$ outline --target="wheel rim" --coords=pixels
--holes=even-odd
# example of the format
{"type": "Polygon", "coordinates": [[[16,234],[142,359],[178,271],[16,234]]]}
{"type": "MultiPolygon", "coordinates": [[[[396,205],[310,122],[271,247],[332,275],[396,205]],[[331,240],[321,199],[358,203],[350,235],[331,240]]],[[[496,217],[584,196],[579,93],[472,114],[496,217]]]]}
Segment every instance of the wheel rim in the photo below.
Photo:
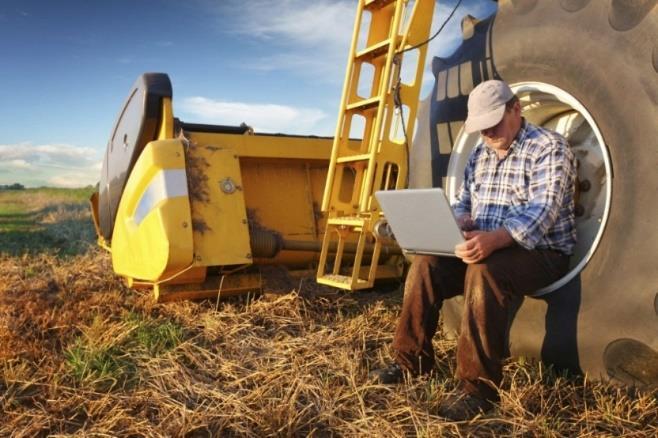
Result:
{"type": "MultiPolygon", "coordinates": [[[[601,240],[610,209],[612,189],[612,170],[610,158],[601,133],[594,119],[584,106],[574,96],[555,86],[539,82],[521,82],[509,85],[520,100],[524,117],[533,124],[555,130],[567,138],[578,161],[578,177],[579,181],[576,223],[578,241],[570,261],[570,270],[566,275],[554,283],[534,293],[534,297],[547,294],[563,286],[580,273],[591,259],[601,240]]],[[[463,179],[463,172],[468,156],[479,140],[479,133],[468,134],[462,129],[457,136],[448,167],[446,190],[451,200],[454,200],[463,179]]]]}

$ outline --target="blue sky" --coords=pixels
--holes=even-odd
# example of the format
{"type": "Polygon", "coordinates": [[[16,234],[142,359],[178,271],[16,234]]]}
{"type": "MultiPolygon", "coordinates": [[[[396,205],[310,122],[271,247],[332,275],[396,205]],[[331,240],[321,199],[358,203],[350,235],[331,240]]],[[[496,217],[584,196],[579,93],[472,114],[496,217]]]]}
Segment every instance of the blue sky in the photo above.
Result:
{"type": "MultiPolygon", "coordinates": [[[[132,0],[95,1],[71,0],[0,0],[0,184],[19,182],[27,186],[82,186],[98,182],[105,145],[116,116],[132,83],[142,72],[163,72],[169,74],[173,87],[175,116],[186,122],[237,125],[244,121],[260,132],[282,132],[292,134],[333,135],[357,0],[132,0]]],[[[467,13],[481,18],[496,9],[490,0],[464,0],[460,9],[441,35],[430,46],[430,56],[446,56],[452,52],[460,38],[460,20],[467,13]]],[[[439,26],[457,0],[438,1],[433,28],[439,26]]],[[[424,94],[431,83],[429,69],[424,94]]]]}

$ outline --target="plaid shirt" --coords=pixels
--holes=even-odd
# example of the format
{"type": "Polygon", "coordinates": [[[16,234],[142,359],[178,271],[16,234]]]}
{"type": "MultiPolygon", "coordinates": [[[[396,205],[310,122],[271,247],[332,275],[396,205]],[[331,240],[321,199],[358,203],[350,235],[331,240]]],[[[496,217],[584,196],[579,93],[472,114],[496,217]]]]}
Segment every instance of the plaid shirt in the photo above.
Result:
{"type": "Polygon", "coordinates": [[[490,231],[504,227],[518,244],[527,249],[552,249],[571,254],[576,241],[574,210],[574,189],[576,174],[575,158],[565,139],[557,133],[528,123],[524,119],[520,130],[504,158],[499,159],[495,151],[479,143],[470,154],[465,170],[463,183],[458,193],[453,209],[456,215],[470,214],[479,230],[490,231]]]}

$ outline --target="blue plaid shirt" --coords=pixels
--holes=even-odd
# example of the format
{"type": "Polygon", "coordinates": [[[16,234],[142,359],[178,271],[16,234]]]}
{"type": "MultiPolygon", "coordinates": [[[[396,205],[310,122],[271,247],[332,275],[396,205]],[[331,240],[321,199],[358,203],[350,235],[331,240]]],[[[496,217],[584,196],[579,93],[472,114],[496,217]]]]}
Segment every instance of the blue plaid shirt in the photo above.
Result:
{"type": "Polygon", "coordinates": [[[495,151],[489,148],[483,143],[478,144],[471,153],[464,172],[464,181],[457,195],[457,201],[453,206],[456,215],[470,214],[480,230],[491,231],[503,226],[518,244],[527,249],[552,249],[571,254],[576,241],[574,210],[574,187],[576,175],[575,158],[565,139],[557,133],[531,124],[523,120],[521,128],[504,158],[499,159],[495,151]]]}

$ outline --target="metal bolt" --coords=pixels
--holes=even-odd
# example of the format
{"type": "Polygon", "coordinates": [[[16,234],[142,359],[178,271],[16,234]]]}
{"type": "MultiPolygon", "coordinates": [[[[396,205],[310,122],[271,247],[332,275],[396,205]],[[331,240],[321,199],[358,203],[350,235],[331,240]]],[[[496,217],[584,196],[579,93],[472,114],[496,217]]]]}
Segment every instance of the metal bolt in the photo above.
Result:
{"type": "Polygon", "coordinates": [[[247,219],[243,219],[242,222],[243,224],[247,224],[248,223],[247,219]]]}
{"type": "Polygon", "coordinates": [[[231,194],[235,192],[237,188],[237,187],[233,180],[229,177],[226,178],[220,181],[220,187],[222,191],[226,194],[231,194]]]}
{"type": "Polygon", "coordinates": [[[251,259],[252,259],[252,254],[250,253],[249,252],[246,256],[246,258],[251,259]]]}
{"type": "Polygon", "coordinates": [[[586,192],[590,190],[591,188],[591,184],[589,180],[583,180],[579,182],[579,190],[582,192],[586,192]]]}
{"type": "Polygon", "coordinates": [[[188,227],[188,223],[187,222],[183,222],[182,224],[183,228],[187,228],[188,227]]]}

